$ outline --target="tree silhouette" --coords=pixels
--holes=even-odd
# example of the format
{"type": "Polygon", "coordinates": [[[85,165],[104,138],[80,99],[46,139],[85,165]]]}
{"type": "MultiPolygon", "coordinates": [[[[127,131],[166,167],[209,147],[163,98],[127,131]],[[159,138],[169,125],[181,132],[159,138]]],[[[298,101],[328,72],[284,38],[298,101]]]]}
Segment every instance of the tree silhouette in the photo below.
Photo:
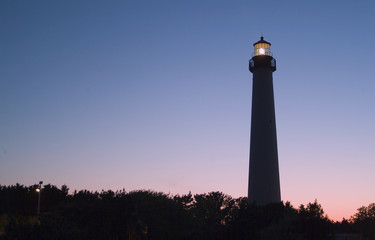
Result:
{"type": "Polygon", "coordinates": [[[198,194],[194,195],[194,202],[191,210],[194,218],[198,225],[199,239],[222,239],[224,231],[225,226],[231,219],[231,215],[235,202],[231,197],[220,192],[211,192],[207,194],[198,194]]]}
{"type": "Polygon", "coordinates": [[[324,210],[317,200],[306,205],[300,205],[298,209],[294,208],[289,202],[257,206],[253,204],[248,204],[247,198],[235,198],[218,191],[201,194],[172,195],[146,190],[127,192],[123,190],[117,191],[103,190],[99,193],[86,190],[75,191],[69,195],[69,189],[65,184],[59,188],[49,183],[43,187],[40,217],[36,218],[36,211],[38,196],[36,189],[38,185],[25,186],[18,184],[10,186],[0,186],[0,240],[5,239],[127,239],[146,240],[159,239],[188,240],[213,239],[217,240],[232,239],[256,239],[267,240],[290,239],[299,240],[328,239],[336,233],[362,233],[364,237],[369,238],[374,237],[375,223],[375,203],[359,208],[357,213],[349,221],[344,219],[340,222],[333,223],[324,214],[324,210]]]}
{"type": "Polygon", "coordinates": [[[306,239],[317,240],[327,239],[329,236],[330,225],[331,223],[328,218],[324,216],[324,212],[322,206],[315,199],[314,203],[308,203],[306,207],[304,205],[300,205],[298,212],[299,214],[299,222],[298,227],[301,232],[306,239]]]}
{"type": "Polygon", "coordinates": [[[364,234],[364,236],[368,238],[373,237],[371,238],[375,239],[375,203],[370,203],[367,207],[363,206],[357,209],[358,212],[354,214],[355,215],[351,217],[351,220],[354,224],[355,228],[359,231],[364,234]]]}

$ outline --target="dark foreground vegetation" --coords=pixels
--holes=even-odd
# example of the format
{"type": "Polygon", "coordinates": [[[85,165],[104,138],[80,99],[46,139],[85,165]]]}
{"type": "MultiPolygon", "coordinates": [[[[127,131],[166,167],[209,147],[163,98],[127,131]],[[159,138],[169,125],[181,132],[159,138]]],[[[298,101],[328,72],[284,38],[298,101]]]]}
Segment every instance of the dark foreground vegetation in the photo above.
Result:
{"type": "Polygon", "coordinates": [[[58,187],[51,185],[45,185],[42,190],[41,198],[40,217],[37,217],[38,196],[37,185],[27,187],[19,184],[12,186],[0,186],[0,239],[127,239],[131,240],[146,239],[155,239],[159,240],[168,239],[195,239],[199,240],[210,239],[268,239],[272,240],[301,239],[345,239],[339,236],[353,236],[349,239],[374,239],[375,229],[375,203],[359,208],[357,213],[348,220],[344,219],[340,222],[333,222],[326,217],[321,206],[317,201],[295,208],[288,202],[259,207],[247,204],[247,198],[234,198],[220,192],[211,192],[207,194],[193,194],[171,196],[163,193],[148,191],[112,191],[92,192],[85,190],[79,191],[69,194],[67,186],[58,187]]]}

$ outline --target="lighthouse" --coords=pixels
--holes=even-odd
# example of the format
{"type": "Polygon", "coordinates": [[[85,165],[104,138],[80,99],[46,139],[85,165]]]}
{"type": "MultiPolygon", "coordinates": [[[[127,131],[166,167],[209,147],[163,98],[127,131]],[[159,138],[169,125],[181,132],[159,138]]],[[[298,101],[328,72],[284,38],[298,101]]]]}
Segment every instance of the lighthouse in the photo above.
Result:
{"type": "Polygon", "coordinates": [[[277,141],[275,114],[273,82],[273,73],[276,69],[276,61],[273,57],[270,50],[271,43],[267,42],[262,37],[259,41],[253,44],[254,48],[254,52],[253,56],[249,61],[249,71],[253,74],[252,101],[251,122],[249,172],[248,195],[248,202],[258,205],[265,205],[271,203],[277,203],[281,201],[279,173],[277,141]]]}

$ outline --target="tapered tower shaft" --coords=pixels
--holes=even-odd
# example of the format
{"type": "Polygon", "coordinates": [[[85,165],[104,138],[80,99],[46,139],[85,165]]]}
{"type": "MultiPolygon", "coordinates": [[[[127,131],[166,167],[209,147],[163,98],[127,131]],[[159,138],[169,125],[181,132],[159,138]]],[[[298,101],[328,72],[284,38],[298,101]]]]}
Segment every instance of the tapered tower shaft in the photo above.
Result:
{"type": "Polygon", "coordinates": [[[264,41],[262,36],[261,40],[254,44],[254,55],[249,64],[249,69],[253,74],[252,108],[251,123],[250,156],[249,181],[248,190],[248,199],[249,203],[254,203],[258,205],[264,205],[270,203],[281,202],[279,174],[278,157],[276,128],[274,98],[273,85],[273,73],[276,69],[276,60],[271,56],[270,47],[270,43],[264,41]]]}

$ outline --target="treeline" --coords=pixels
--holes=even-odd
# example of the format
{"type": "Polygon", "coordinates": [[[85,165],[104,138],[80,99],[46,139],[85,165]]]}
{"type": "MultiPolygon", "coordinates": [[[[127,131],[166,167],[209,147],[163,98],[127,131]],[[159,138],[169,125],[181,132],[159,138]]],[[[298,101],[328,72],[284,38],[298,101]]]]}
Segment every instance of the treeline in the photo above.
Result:
{"type": "Polygon", "coordinates": [[[294,208],[289,202],[259,206],[248,204],[246,198],[234,198],[220,192],[212,192],[205,194],[170,195],[158,192],[144,190],[128,192],[124,190],[114,192],[110,190],[100,192],[94,192],[83,190],[69,194],[69,189],[65,185],[60,188],[53,185],[44,185],[41,193],[37,193],[38,184],[28,187],[17,184],[12,186],[0,186],[0,239],[126,239],[133,240],[144,239],[151,240],[174,239],[195,239],[199,240],[210,239],[267,239],[278,240],[293,239],[297,240],[310,239],[334,239],[337,234],[361,234],[362,239],[370,239],[375,237],[375,203],[359,208],[357,213],[348,220],[344,219],[340,222],[333,222],[325,215],[322,207],[317,201],[294,208]],[[40,194],[40,216],[37,218],[38,194],[40,194]]]}

